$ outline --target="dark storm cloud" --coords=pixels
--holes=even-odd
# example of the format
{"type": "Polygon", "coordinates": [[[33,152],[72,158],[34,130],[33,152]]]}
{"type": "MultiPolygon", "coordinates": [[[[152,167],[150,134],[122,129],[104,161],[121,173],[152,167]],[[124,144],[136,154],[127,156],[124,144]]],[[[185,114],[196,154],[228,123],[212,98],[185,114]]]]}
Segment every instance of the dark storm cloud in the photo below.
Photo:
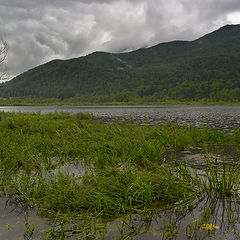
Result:
{"type": "Polygon", "coordinates": [[[60,0],[0,0],[0,37],[3,37],[8,43],[9,47],[8,62],[7,62],[10,75],[15,75],[35,66],[55,58],[69,58],[87,54],[97,50],[101,50],[114,52],[127,51],[156,44],[160,42],[178,39],[192,40],[221,26],[231,22],[231,15],[238,19],[238,12],[240,12],[240,0],[167,0],[60,0]]]}

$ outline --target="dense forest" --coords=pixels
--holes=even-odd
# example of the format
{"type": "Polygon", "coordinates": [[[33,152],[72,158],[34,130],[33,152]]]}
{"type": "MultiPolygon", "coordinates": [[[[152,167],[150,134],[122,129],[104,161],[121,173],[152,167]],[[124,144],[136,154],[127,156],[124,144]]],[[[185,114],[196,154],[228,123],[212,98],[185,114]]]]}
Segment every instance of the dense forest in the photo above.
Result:
{"type": "Polygon", "coordinates": [[[143,48],[132,52],[122,53],[95,52],[86,56],[67,60],[55,60],[39,66],[28,71],[1,85],[0,97],[6,97],[59,98],[60,99],[74,98],[81,102],[90,102],[94,103],[101,102],[127,102],[141,99],[146,102],[157,102],[169,100],[202,101],[201,100],[239,102],[240,100],[240,25],[227,25],[194,41],[177,41],[162,43],[149,48],[143,48]]]}

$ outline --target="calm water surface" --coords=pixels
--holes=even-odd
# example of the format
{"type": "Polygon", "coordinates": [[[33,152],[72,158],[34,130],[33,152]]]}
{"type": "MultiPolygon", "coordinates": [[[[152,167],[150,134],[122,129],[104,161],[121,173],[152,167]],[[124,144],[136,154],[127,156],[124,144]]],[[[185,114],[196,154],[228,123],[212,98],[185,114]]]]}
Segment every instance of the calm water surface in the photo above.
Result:
{"type": "Polygon", "coordinates": [[[18,106],[14,107],[0,107],[0,111],[15,112],[40,112],[41,114],[59,112],[68,112],[73,114],[78,112],[91,113],[96,118],[100,118],[106,121],[132,121],[138,124],[159,125],[169,122],[177,123],[182,125],[191,124],[198,126],[207,125],[216,128],[220,128],[226,130],[230,130],[237,127],[240,127],[240,106],[18,106]]]}
{"type": "Polygon", "coordinates": [[[24,209],[14,204],[11,200],[6,197],[1,197],[0,200],[0,239],[3,240],[23,240],[21,239],[28,240],[26,239],[36,240],[41,238],[41,230],[49,228],[49,222],[47,219],[37,216],[37,209],[24,209]],[[26,230],[28,227],[33,230],[33,233],[26,232],[26,230]],[[25,236],[24,235],[25,232],[25,236]]]}

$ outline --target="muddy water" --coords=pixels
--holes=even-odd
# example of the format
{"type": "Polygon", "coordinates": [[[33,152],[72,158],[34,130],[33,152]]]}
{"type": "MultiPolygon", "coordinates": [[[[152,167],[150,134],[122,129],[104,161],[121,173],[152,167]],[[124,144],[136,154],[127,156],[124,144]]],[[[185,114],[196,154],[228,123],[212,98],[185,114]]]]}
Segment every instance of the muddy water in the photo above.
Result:
{"type": "Polygon", "coordinates": [[[76,113],[80,112],[87,113],[91,113],[96,118],[104,119],[106,121],[132,121],[139,124],[158,125],[168,122],[172,122],[180,124],[192,124],[197,126],[208,125],[212,127],[224,129],[226,131],[232,130],[233,128],[240,127],[240,106],[24,106],[18,106],[14,107],[0,107],[0,111],[17,112],[39,112],[42,114],[46,113],[63,112],[76,113]]]}

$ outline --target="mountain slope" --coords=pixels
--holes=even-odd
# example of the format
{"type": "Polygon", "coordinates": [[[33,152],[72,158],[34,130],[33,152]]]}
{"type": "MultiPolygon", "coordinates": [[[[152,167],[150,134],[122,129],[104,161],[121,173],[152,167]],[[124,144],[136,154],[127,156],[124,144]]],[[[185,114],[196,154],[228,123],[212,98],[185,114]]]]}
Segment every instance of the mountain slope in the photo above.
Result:
{"type": "Polygon", "coordinates": [[[220,100],[231,101],[240,101],[240,25],[227,25],[194,41],[176,41],[164,43],[148,48],[143,48],[132,52],[115,54],[103,52],[96,52],[83,57],[67,60],[55,60],[32,69],[16,77],[12,80],[1,85],[0,97],[17,97],[21,96],[40,97],[56,97],[61,98],[78,97],[80,101],[89,101],[90,99],[112,101],[126,101],[138,98],[142,98],[154,101],[170,99],[189,100],[211,99],[216,101],[220,100]]]}

